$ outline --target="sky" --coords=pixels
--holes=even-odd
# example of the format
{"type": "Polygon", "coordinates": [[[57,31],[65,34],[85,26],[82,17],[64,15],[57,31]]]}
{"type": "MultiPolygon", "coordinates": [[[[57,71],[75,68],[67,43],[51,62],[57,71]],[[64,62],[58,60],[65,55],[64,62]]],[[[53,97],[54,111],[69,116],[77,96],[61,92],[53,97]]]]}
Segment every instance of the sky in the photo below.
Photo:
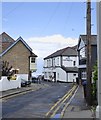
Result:
{"type": "MultiPolygon", "coordinates": [[[[80,34],[86,34],[86,4],[83,0],[83,2],[3,2],[2,5],[2,32],[5,32],[15,39],[15,40],[20,36],[28,43],[33,50],[34,53],[38,55],[37,62],[38,60],[38,71],[42,71],[43,62],[43,58],[60,49],[69,46],[73,46],[77,44],[78,43],[78,39],[80,34]]],[[[93,1],[91,6],[92,8],[92,34],[96,34],[96,3],[93,1]]]]}

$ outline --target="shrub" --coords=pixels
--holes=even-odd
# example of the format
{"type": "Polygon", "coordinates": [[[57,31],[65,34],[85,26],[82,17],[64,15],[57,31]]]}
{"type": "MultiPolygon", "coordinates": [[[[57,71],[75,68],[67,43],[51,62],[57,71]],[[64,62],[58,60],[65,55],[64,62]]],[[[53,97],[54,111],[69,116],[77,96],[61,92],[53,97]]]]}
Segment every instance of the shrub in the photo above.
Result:
{"type": "Polygon", "coordinates": [[[93,69],[94,70],[93,74],[93,78],[92,91],[92,95],[94,104],[98,103],[97,102],[97,86],[98,74],[98,70],[97,63],[96,63],[93,69]]]}
{"type": "Polygon", "coordinates": [[[9,65],[9,62],[5,61],[3,61],[2,64],[2,76],[10,76],[14,73],[13,72],[12,70],[11,72],[12,66],[9,65]]]}

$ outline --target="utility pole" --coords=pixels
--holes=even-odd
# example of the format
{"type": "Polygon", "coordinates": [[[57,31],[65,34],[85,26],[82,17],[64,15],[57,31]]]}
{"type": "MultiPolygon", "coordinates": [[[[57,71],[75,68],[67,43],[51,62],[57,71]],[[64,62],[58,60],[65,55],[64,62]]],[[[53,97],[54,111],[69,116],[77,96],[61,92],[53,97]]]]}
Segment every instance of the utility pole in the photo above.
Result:
{"type": "Polygon", "coordinates": [[[87,64],[86,62],[87,68],[87,88],[86,86],[87,93],[87,97],[86,98],[88,105],[91,105],[92,98],[91,91],[91,81],[92,73],[91,60],[91,0],[87,0],[87,22],[86,20],[87,24],[86,22],[87,28],[86,30],[87,34],[87,64]]]}

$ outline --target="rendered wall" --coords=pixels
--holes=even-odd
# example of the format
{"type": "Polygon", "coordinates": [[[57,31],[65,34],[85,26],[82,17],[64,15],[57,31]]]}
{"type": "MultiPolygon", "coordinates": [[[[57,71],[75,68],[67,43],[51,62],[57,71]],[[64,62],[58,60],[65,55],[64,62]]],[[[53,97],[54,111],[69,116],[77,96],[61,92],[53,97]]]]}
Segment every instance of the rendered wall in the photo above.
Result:
{"type": "Polygon", "coordinates": [[[19,77],[18,76],[16,80],[8,80],[7,77],[1,77],[0,84],[0,91],[4,91],[16,88],[20,88],[21,86],[21,78],[19,77]]]}

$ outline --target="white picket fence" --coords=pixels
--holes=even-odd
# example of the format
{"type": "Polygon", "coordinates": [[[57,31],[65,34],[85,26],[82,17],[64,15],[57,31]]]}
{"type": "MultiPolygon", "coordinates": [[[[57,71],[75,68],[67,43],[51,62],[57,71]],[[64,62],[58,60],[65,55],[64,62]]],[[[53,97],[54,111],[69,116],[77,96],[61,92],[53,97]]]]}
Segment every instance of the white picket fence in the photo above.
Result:
{"type": "Polygon", "coordinates": [[[7,77],[1,77],[0,84],[0,91],[4,91],[16,88],[21,88],[21,80],[20,75],[19,77],[18,75],[16,80],[8,80],[7,77]]]}

